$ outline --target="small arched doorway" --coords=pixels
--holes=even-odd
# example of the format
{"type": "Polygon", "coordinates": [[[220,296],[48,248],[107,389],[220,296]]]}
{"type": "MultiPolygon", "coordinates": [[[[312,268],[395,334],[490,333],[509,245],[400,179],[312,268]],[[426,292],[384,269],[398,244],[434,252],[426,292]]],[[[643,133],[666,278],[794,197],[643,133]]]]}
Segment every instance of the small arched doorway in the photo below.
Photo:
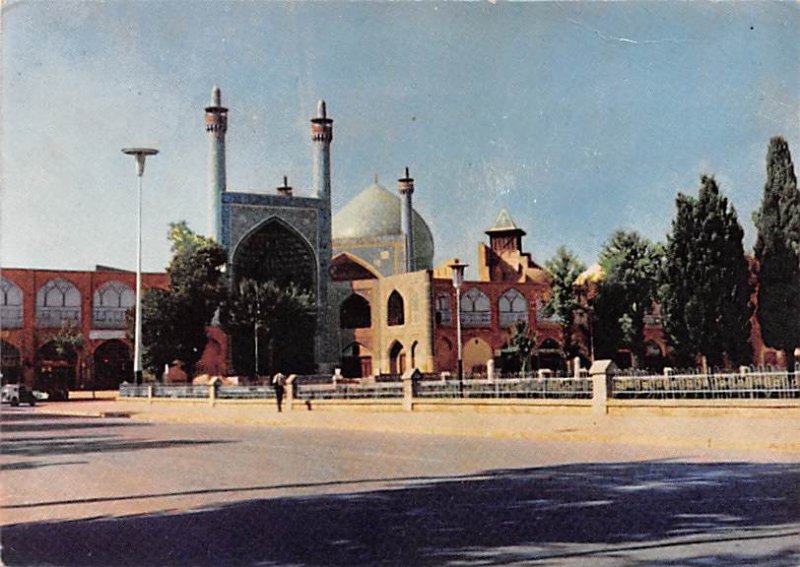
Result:
{"type": "Polygon", "coordinates": [[[21,360],[20,351],[11,343],[4,341],[0,341],[0,352],[2,379],[2,383],[19,383],[22,377],[21,366],[21,360]]]}
{"type": "Polygon", "coordinates": [[[390,374],[403,374],[406,369],[406,355],[403,349],[403,345],[398,341],[394,341],[389,350],[389,370],[390,374]]]}
{"type": "Polygon", "coordinates": [[[484,340],[480,338],[471,338],[464,345],[462,354],[463,358],[463,367],[466,372],[479,373],[485,372],[488,360],[493,359],[493,351],[490,345],[484,340]]]}
{"type": "Polygon", "coordinates": [[[132,358],[129,347],[122,340],[109,340],[102,343],[94,352],[94,389],[117,389],[122,381],[130,381],[132,374],[132,358]]]}
{"type": "Polygon", "coordinates": [[[49,341],[38,349],[36,357],[36,384],[38,388],[48,393],[53,400],[67,400],[69,390],[77,389],[77,374],[76,370],[77,360],[77,353],[71,345],[59,345],[54,341],[49,341]]]}
{"type": "Polygon", "coordinates": [[[348,377],[363,377],[372,375],[372,358],[370,353],[364,346],[357,342],[353,342],[342,351],[342,358],[341,363],[343,376],[348,377]]]}

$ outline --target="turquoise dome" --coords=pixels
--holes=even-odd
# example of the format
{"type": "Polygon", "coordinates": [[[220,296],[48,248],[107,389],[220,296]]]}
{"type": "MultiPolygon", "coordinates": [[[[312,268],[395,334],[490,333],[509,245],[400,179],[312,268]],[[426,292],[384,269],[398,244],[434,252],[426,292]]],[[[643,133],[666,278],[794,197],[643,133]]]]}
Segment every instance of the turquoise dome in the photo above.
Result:
{"type": "MultiPolygon", "coordinates": [[[[377,237],[398,237],[402,236],[401,223],[401,198],[377,183],[369,186],[361,192],[333,216],[332,236],[334,240],[345,239],[358,239],[367,240],[377,237]]],[[[434,250],[433,236],[424,219],[414,209],[413,214],[414,244],[414,252],[417,269],[432,269],[434,250]]]]}

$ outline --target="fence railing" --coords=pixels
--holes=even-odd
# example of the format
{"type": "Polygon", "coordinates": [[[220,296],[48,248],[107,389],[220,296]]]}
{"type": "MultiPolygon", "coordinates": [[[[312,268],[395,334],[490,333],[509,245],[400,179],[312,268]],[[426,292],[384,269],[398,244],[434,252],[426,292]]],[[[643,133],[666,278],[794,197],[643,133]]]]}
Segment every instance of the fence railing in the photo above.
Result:
{"type": "Polygon", "coordinates": [[[415,386],[415,396],[422,398],[483,398],[514,399],[537,398],[587,399],[592,397],[592,386],[590,378],[517,378],[515,379],[498,379],[490,381],[486,379],[468,379],[461,382],[457,380],[435,381],[420,381],[415,386]]]}
{"type": "Polygon", "coordinates": [[[648,399],[691,399],[714,398],[736,399],[745,398],[794,398],[800,395],[797,379],[790,381],[789,374],[784,372],[759,372],[704,374],[685,374],[654,376],[617,376],[613,377],[612,397],[619,399],[633,398],[648,399]]]}
{"type": "MultiPolygon", "coordinates": [[[[743,370],[737,373],[653,375],[606,375],[559,377],[528,375],[502,378],[468,377],[460,381],[453,376],[415,373],[413,381],[393,375],[381,376],[382,380],[374,379],[335,379],[330,375],[296,376],[288,386],[287,397],[301,401],[322,400],[365,400],[402,402],[406,408],[416,399],[491,399],[502,400],[537,399],[592,400],[592,406],[605,404],[606,400],[757,399],[800,398],[799,374],[793,378],[786,372],[755,372],[743,370]]],[[[124,383],[120,388],[120,396],[125,398],[206,399],[213,405],[216,400],[254,400],[275,398],[275,389],[269,385],[214,386],[204,385],[168,385],[156,384],[140,386],[124,383]]]]}
{"type": "Polygon", "coordinates": [[[401,382],[375,382],[363,384],[348,383],[344,384],[297,384],[295,398],[303,400],[330,400],[337,399],[341,400],[360,399],[401,399],[403,395],[403,386],[401,382]]]}

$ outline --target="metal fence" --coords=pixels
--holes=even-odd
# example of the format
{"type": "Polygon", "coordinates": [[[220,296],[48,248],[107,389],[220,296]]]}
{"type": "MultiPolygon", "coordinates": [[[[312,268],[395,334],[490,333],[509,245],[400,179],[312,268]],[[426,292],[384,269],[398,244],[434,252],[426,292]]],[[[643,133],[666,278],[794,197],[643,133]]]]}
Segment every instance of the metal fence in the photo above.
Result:
{"type": "Polygon", "coordinates": [[[323,400],[327,399],[336,400],[369,399],[401,399],[403,395],[403,386],[401,382],[371,382],[373,383],[301,384],[296,385],[295,398],[303,400],[323,400]]]}
{"type": "Polygon", "coordinates": [[[147,398],[149,395],[149,386],[139,386],[128,384],[123,383],[120,387],[119,392],[120,397],[131,398],[147,398]]]}
{"type": "Polygon", "coordinates": [[[421,398],[452,398],[515,399],[533,398],[588,399],[592,397],[592,384],[589,378],[582,377],[572,378],[521,378],[488,380],[484,379],[468,379],[461,382],[457,380],[433,381],[420,381],[415,384],[415,396],[421,398]]]}
{"type": "Polygon", "coordinates": [[[658,376],[617,376],[613,377],[612,396],[618,399],[634,398],[647,399],[700,399],[783,398],[795,398],[800,396],[797,380],[791,381],[787,372],[734,372],[714,374],[678,374],[658,376]]]}
{"type": "Polygon", "coordinates": [[[217,389],[216,395],[217,399],[275,399],[275,389],[271,386],[222,386],[217,389]]]}

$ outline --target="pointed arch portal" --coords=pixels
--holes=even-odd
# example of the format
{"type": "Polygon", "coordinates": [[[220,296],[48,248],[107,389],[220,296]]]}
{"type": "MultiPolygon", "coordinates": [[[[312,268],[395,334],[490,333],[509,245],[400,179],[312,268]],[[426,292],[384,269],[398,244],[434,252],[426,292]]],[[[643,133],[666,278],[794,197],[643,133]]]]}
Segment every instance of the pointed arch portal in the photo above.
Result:
{"type": "MultiPolygon", "coordinates": [[[[235,248],[231,258],[235,290],[241,280],[246,278],[261,283],[272,281],[283,288],[293,284],[317,297],[317,270],[315,253],[306,239],[297,231],[281,219],[275,217],[267,220],[255,228],[243,238],[235,248]]],[[[274,321],[269,336],[260,336],[256,339],[252,331],[237,333],[231,337],[231,352],[233,364],[238,373],[253,374],[255,367],[255,340],[261,343],[258,349],[260,375],[280,371],[286,374],[312,372],[315,368],[315,357],[314,353],[315,333],[313,329],[317,314],[315,309],[309,316],[309,323],[305,325],[274,321]]],[[[318,306],[320,298],[315,298],[318,306]]]]}

